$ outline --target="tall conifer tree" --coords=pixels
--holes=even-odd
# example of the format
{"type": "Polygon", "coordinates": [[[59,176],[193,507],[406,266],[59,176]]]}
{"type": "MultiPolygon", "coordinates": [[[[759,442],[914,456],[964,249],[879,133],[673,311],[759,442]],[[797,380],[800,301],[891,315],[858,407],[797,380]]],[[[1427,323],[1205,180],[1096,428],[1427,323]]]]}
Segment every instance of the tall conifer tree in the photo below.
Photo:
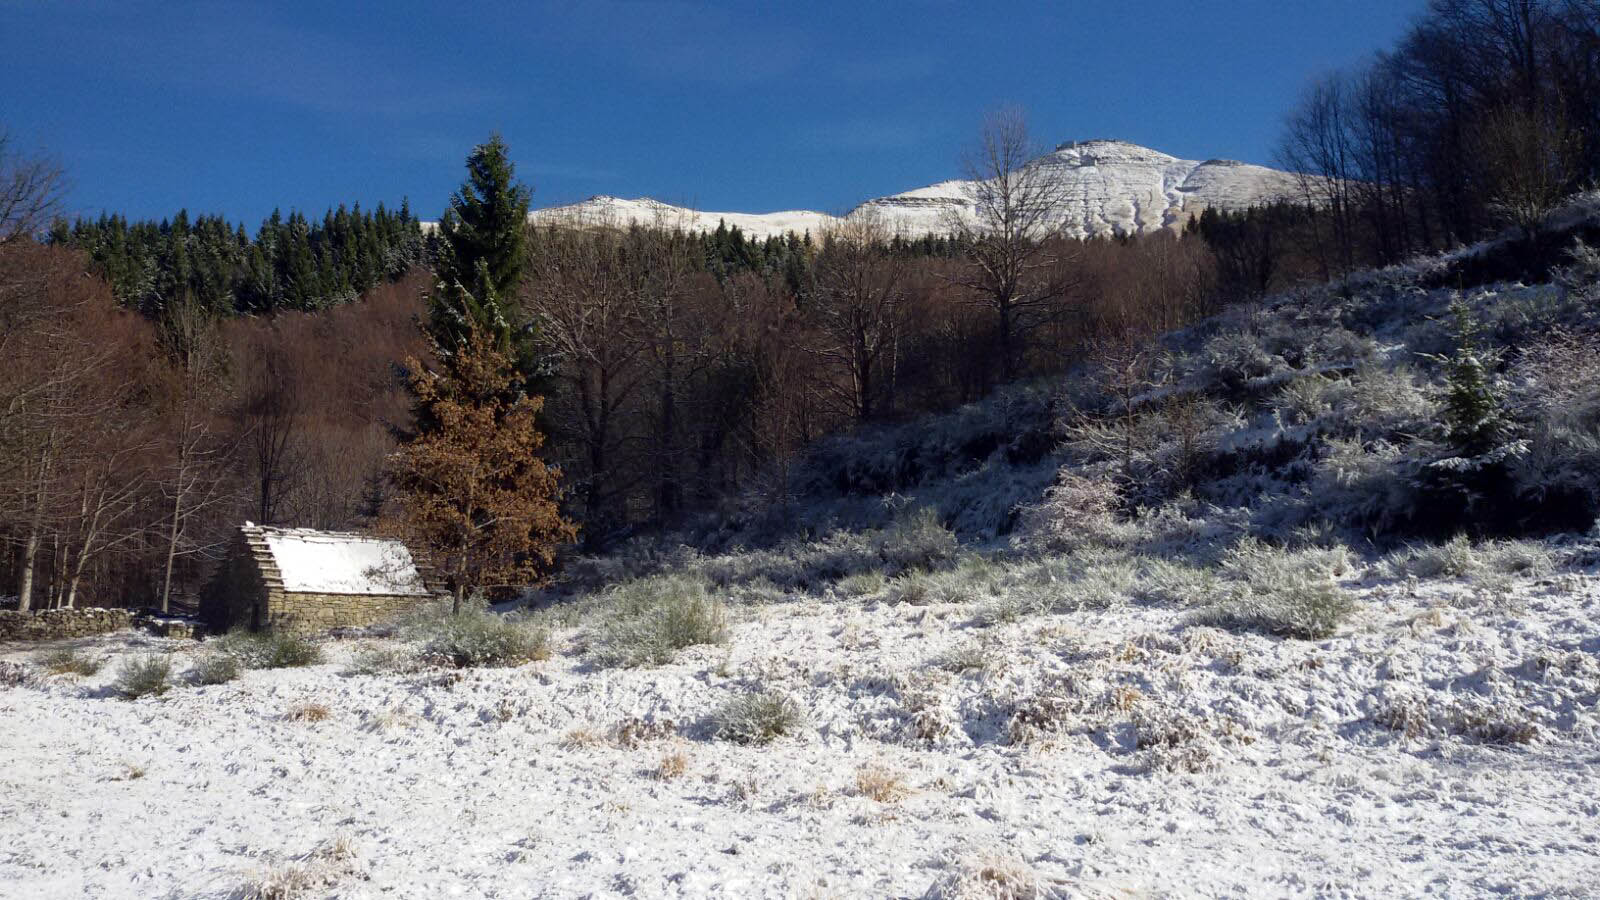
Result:
{"type": "Polygon", "coordinates": [[[501,351],[511,357],[519,374],[530,377],[536,368],[532,334],[514,300],[523,276],[526,222],[531,198],[531,189],[517,182],[504,140],[496,133],[486,143],[476,146],[467,159],[468,178],[454,195],[439,224],[443,250],[438,268],[439,284],[431,300],[430,333],[442,357],[447,357],[463,344],[472,328],[481,329],[501,351]]]}

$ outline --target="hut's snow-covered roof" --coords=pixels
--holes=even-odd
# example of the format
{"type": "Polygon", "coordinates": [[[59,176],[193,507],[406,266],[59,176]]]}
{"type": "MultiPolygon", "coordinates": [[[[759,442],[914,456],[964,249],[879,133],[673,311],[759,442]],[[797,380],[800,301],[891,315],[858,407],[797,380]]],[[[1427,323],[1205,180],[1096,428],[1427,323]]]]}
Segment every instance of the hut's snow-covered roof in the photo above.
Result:
{"type": "Polygon", "coordinates": [[[429,593],[409,551],[402,542],[357,534],[299,529],[260,528],[260,532],[281,574],[284,590],[292,592],[375,595],[425,595],[429,593]]]}

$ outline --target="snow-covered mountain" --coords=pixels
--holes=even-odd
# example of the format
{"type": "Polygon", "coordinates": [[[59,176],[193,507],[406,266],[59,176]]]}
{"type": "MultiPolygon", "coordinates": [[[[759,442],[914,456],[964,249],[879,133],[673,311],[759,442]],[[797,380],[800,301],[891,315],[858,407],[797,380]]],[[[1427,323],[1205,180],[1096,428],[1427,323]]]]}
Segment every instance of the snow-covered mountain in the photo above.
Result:
{"type": "Polygon", "coordinates": [[[818,234],[830,224],[838,221],[837,217],[817,211],[797,210],[766,213],[710,212],[669,204],[646,197],[631,199],[600,195],[578,203],[535,210],[529,218],[539,223],[626,227],[633,224],[689,231],[713,231],[724,221],[729,228],[736,226],[746,233],[759,236],[782,235],[790,232],[818,234]]]}
{"type": "MultiPolygon", "coordinates": [[[[1275,200],[1295,197],[1299,192],[1296,176],[1279,170],[1228,160],[1188,161],[1124,141],[1094,140],[1067,143],[1030,163],[1059,181],[1062,198],[1057,218],[1066,234],[1079,237],[1133,234],[1178,227],[1207,208],[1238,210],[1275,200]]],[[[758,214],[699,211],[646,198],[630,199],[598,196],[579,203],[534,211],[535,221],[569,221],[593,225],[659,225],[709,231],[722,222],[758,236],[818,232],[839,219],[824,212],[797,210],[758,214]]],[[[953,180],[866,201],[849,212],[847,216],[875,214],[892,230],[910,237],[949,231],[949,215],[970,215],[970,182],[953,180]]]]}

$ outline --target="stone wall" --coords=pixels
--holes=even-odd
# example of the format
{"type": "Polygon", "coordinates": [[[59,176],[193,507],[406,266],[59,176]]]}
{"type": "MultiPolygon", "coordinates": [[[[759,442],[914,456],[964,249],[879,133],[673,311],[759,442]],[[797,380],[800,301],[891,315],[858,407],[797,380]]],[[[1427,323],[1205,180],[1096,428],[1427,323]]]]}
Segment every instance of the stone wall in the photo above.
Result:
{"type": "Polygon", "coordinates": [[[0,611],[0,642],[15,641],[42,641],[84,637],[133,628],[134,611],[123,609],[86,608],[82,609],[59,609],[24,612],[12,611],[0,611]]]}
{"type": "Polygon", "coordinates": [[[332,628],[365,626],[391,619],[433,598],[405,596],[303,593],[273,590],[268,597],[267,628],[301,633],[325,631],[332,628]]]}

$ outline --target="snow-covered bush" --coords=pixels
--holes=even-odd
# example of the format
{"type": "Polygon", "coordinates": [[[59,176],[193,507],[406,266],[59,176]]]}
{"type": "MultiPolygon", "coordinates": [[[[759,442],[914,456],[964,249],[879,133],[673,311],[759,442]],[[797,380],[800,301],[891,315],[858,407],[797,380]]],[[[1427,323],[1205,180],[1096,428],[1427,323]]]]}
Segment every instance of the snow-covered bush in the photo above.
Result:
{"type": "Polygon", "coordinates": [[[801,727],[805,719],[804,711],[798,703],[790,697],[772,691],[759,691],[745,694],[732,698],[721,706],[711,718],[716,739],[743,744],[766,744],[779,737],[791,734],[801,727]]]}
{"type": "Polygon", "coordinates": [[[1541,735],[1541,728],[1525,709],[1483,697],[1444,694],[1411,687],[1392,688],[1384,685],[1377,698],[1371,718],[1373,722],[1410,739],[1458,736],[1489,744],[1525,744],[1535,742],[1541,735]]]}
{"type": "Polygon", "coordinates": [[[233,681],[238,677],[240,670],[239,662],[235,656],[225,653],[213,652],[202,655],[192,668],[190,676],[196,684],[204,686],[221,684],[233,681]]]}
{"type": "Polygon", "coordinates": [[[1259,335],[1246,331],[1225,331],[1207,340],[1202,349],[1203,368],[1199,372],[1204,384],[1230,392],[1236,392],[1244,388],[1248,382],[1274,374],[1287,368],[1282,360],[1263,347],[1259,335]]]}
{"type": "Polygon", "coordinates": [[[834,586],[835,592],[840,596],[846,598],[857,598],[871,595],[883,590],[889,582],[887,577],[882,571],[868,571],[847,576],[839,580],[834,586]]]}
{"type": "Polygon", "coordinates": [[[440,617],[423,627],[418,636],[422,638],[421,656],[457,667],[493,667],[514,666],[532,661],[546,659],[551,655],[549,629],[540,624],[511,620],[487,609],[468,607],[455,614],[440,617]]]}
{"type": "Polygon", "coordinates": [[[40,665],[53,674],[69,674],[83,676],[94,675],[101,667],[101,661],[81,652],[68,649],[64,649],[45,654],[40,660],[40,665]]]}
{"type": "Polygon", "coordinates": [[[347,674],[364,675],[400,674],[416,671],[422,664],[422,660],[413,648],[392,646],[367,646],[357,651],[344,669],[347,674]]]}
{"type": "Polygon", "coordinates": [[[1570,527],[1600,515],[1600,335],[1559,332],[1525,350],[1514,369],[1517,385],[1512,397],[1517,416],[1527,423],[1528,452],[1516,461],[1513,468],[1519,494],[1536,501],[1556,525],[1570,527]]]}
{"type": "Polygon", "coordinates": [[[17,687],[29,685],[33,680],[33,669],[29,666],[23,664],[6,661],[0,661],[0,687],[17,687]]]}
{"type": "Polygon", "coordinates": [[[963,558],[953,569],[932,573],[916,571],[890,581],[885,596],[889,602],[916,605],[969,602],[1003,592],[1001,573],[989,560],[979,556],[970,555],[963,558]]]}
{"type": "Polygon", "coordinates": [[[1444,543],[1433,545],[1415,545],[1393,553],[1382,562],[1382,571],[1393,577],[1414,577],[1428,579],[1449,577],[1458,578],[1486,574],[1537,576],[1547,574],[1554,569],[1554,558],[1548,548],[1536,541],[1501,540],[1487,541],[1474,545],[1465,535],[1459,535],[1444,543]]]}
{"type": "Polygon", "coordinates": [[[1311,518],[1380,534],[1388,533],[1416,521],[1420,511],[1417,480],[1422,463],[1415,452],[1382,440],[1366,445],[1357,440],[1335,440],[1329,442],[1325,456],[1316,463],[1307,498],[1307,515],[1311,518]]]}
{"type": "Polygon", "coordinates": [[[954,559],[959,549],[955,535],[940,521],[936,510],[923,506],[910,515],[902,517],[883,533],[879,542],[879,550],[889,575],[918,570],[926,571],[942,567],[954,559]]]}
{"type": "Polygon", "coordinates": [[[1116,511],[1120,503],[1116,486],[1110,479],[1085,475],[1071,467],[1065,467],[1058,473],[1056,481],[1046,492],[1041,501],[1020,510],[1018,533],[1013,543],[1035,551],[1068,552],[1087,543],[1108,543],[1117,533],[1116,511]]]}
{"type": "Polygon", "coordinates": [[[1135,708],[1132,719],[1136,749],[1144,752],[1144,765],[1148,770],[1196,774],[1217,768],[1220,762],[1220,743],[1212,733],[1212,723],[1176,708],[1147,704],[1135,708]]]}
{"type": "Polygon", "coordinates": [[[591,654],[599,664],[610,666],[660,665],[671,661],[677,651],[690,646],[724,643],[729,635],[724,605],[709,595],[707,582],[697,577],[682,575],[664,575],[630,582],[613,589],[596,612],[601,621],[591,636],[591,654]]]}
{"type": "Polygon", "coordinates": [[[888,602],[894,604],[906,604],[914,606],[921,606],[936,602],[933,595],[933,586],[931,578],[925,573],[914,572],[895,579],[889,582],[885,597],[888,602]]]}
{"type": "Polygon", "coordinates": [[[904,773],[882,764],[870,763],[859,768],[856,774],[855,782],[857,794],[878,803],[887,804],[897,803],[913,792],[904,773]]]}
{"type": "Polygon", "coordinates": [[[287,632],[252,632],[235,629],[217,640],[215,649],[234,657],[240,665],[250,669],[266,669],[309,666],[322,662],[321,647],[308,638],[287,632]]]}
{"type": "Polygon", "coordinates": [[[119,667],[114,687],[122,697],[130,700],[146,696],[159,696],[166,693],[171,687],[171,661],[164,655],[149,655],[129,659],[119,667]]]}
{"type": "Polygon", "coordinates": [[[974,641],[955,646],[937,657],[933,662],[939,668],[955,674],[968,674],[986,671],[992,663],[993,652],[981,643],[974,641]]]}
{"type": "Polygon", "coordinates": [[[1437,419],[1437,402],[1416,371],[1408,366],[1384,367],[1367,365],[1346,379],[1316,375],[1298,378],[1286,385],[1268,402],[1281,428],[1308,428],[1332,437],[1372,439],[1396,439],[1406,434],[1415,434],[1437,419]]]}
{"type": "Polygon", "coordinates": [[[1134,598],[1142,602],[1170,605],[1182,608],[1203,606],[1215,603],[1223,590],[1222,581],[1210,567],[1202,567],[1164,558],[1156,558],[1142,561],[1137,584],[1133,592],[1134,598]]]}
{"type": "Polygon", "coordinates": [[[1355,600],[1337,584],[1336,577],[1348,574],[1354,562],[1345,548],[1290,551],[1270,547],[1248,539],[1230,551],[1221,564],[1228,583],[1223,600],[1192,617],[1192,623],[1307,639],[1319,639],[1331,636],[1356,609],[1355,600]]]}

